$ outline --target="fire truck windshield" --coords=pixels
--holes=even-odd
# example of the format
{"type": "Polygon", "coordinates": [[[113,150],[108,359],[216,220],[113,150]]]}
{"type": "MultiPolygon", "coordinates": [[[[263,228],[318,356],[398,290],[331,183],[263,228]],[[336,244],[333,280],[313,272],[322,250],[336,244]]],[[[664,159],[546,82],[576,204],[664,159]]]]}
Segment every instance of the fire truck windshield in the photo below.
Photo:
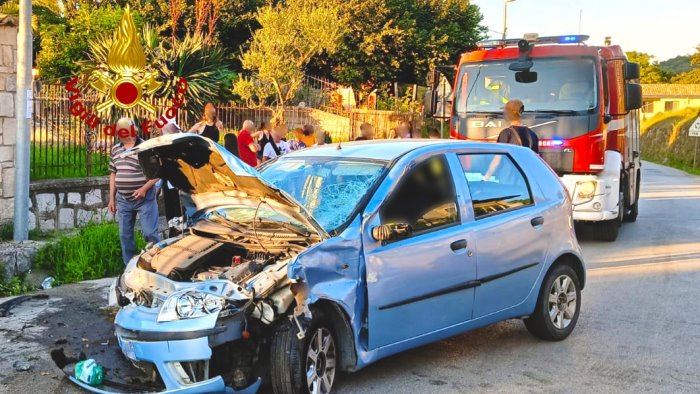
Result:
{"type": "Polygon", "coordinates": [[[586,58],[535,58],[532,70],[538,73],[537,81],[532,83],[516,82],[515,73],[507,68],[513,60],[463,64],[458,75],[455,96],[455,112],[460,115],[482,112],[502,112],[505,103],[510,99],[518,99],[524,102],[526,112],[551,112],[563,115],[585,114],[598,107],[598,99],[594,59],[586,58]]]}

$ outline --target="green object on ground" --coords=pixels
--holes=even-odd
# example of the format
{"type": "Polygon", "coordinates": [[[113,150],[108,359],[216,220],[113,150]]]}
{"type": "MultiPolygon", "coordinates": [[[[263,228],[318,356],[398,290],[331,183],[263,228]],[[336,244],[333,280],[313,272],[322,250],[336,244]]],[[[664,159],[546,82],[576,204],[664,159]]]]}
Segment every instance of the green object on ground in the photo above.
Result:
{"type": "Polygon", "coordinates": [[[75,365],[75,377],[79,380],[83,382],[92,386],[98,386],[102,384],[104,375],[103,368],[93,359],[86,360],[80,361],[75,365]]]}

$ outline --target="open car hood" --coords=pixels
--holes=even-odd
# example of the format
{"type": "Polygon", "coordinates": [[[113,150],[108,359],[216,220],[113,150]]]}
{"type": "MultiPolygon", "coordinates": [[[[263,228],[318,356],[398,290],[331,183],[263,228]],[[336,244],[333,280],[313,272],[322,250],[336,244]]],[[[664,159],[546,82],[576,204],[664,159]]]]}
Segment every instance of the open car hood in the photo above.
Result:
{"type": "Polygon", "coordinates": [[[162,136],[145,141],[124,153],[124,155],[137,154],[145,176],[149,179],[159,178],[169,182],[175,187],[186,193],[190,194],[197,210],[206,210],[228,205],[245,205],[255,207],[264,202],[280,213],[302,223],[323,238],[328,236],[324,229],[308,214],[305,208],[286,193],[265,181],[257,171],[214,142],[197,134],[181,133],[162,136]]]}

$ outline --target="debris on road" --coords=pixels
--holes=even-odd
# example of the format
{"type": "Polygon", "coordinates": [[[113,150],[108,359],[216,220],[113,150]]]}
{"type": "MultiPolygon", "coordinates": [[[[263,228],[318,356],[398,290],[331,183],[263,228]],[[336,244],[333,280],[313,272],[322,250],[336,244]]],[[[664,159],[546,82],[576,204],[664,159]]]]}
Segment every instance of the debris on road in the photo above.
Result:
{"type": "Polygon", "coordinates": [[[55,281],[55,278],[54,278],[50,276],[44,279],[41,284],[42,289],[48,289],[52,288],[55,281]]]}
{"type": "Polygon", "coordinates": [[[18,372],[24,372],[29,371],[32,367],[30,363],[24,361],[18,360],[13,363],[13,365],[14,369],[18,372]]]}

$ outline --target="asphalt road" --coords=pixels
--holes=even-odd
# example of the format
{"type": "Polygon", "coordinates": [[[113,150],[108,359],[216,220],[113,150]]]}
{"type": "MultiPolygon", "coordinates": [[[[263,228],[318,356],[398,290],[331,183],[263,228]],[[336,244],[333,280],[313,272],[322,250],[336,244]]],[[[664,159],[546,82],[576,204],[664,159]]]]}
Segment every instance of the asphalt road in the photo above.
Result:
{"type": "MultiPolygon", "coordinates": [[[[700,266],[700,178],[658,165],[644,163],[640,214],[637,223],[624,225],[615,244],[593,241],[589,229],[583,229],[579,237],[588,265],[588,281],[582,295],[582,310],[576,331],[566,340],[555,344],[532,338],[519,320],[507,321],[385,359],[354,374],[339,376],[336,392],[340,394],[369,393],[407,393],[524,392],[599,393],[622,392],[700,392],[700,266]]],[[[90,354],[100,353],[109,369],[125,368],[114,342],[108,314],[96,312],[102,304],[103,284],[86,283],[53,289],[49,300],[34,300],[17,307],[12,318],[0,318],[0,393],[74,393],[79,392],[66,381],[48,359],[48,349],[59,344],[70,351],[85,350],[90,354]],[[14,363],[19,360],[31,368],[19,373],[14,363]]]]}

